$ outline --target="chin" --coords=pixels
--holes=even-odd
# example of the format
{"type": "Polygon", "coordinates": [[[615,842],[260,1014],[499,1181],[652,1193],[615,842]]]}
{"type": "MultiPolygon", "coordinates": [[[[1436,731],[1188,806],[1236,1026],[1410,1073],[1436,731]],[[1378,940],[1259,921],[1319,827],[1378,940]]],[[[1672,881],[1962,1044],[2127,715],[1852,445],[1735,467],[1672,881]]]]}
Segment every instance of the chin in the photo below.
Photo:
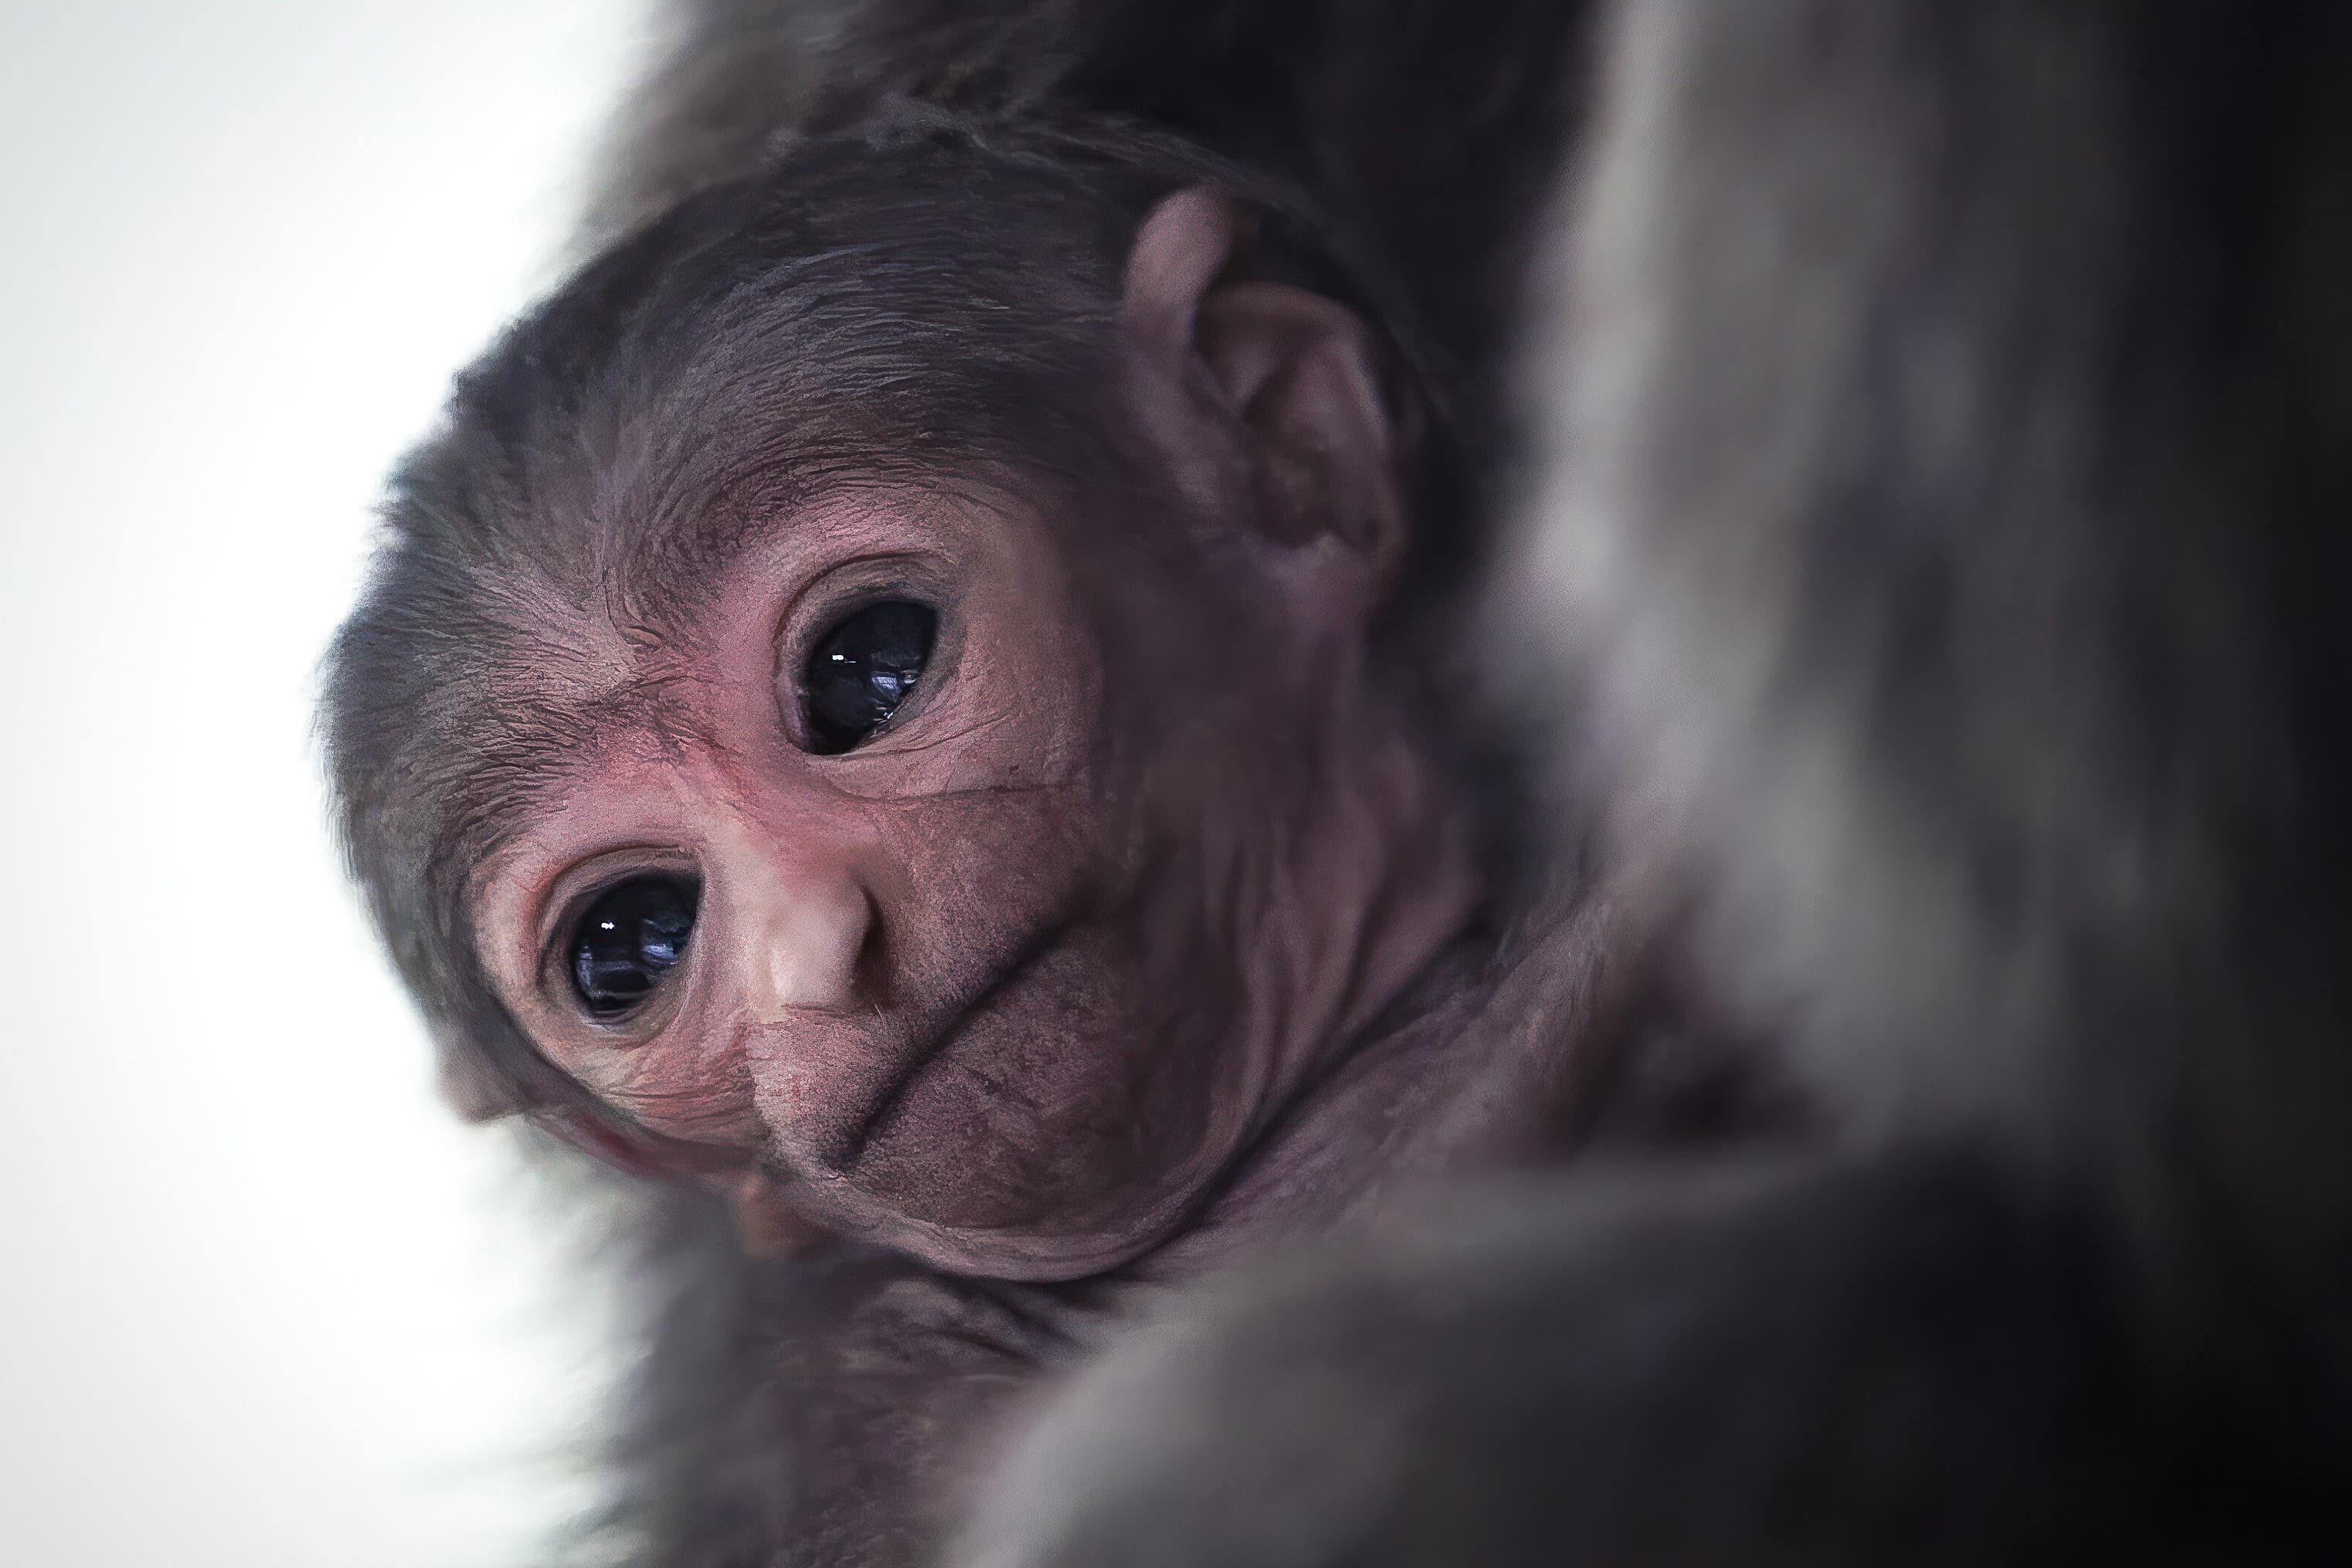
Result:
{"type": "Polygon", "coordinates": [[[1211,1112],[1215,1095],[1170,1096],[1128,1066],[1186,1047],[1164,1037],[1125,1035],[1125,1048],[1105,1048],[1123,1036],[1073,1029],[1067,999],[1045,995],[1033,1007],[1015,997],[969,1023],[919,1071],[874,1124],[853,1166],[826,1186],[847,1211],[834,1221],[861,1237],[943,1268],[1029,1280],[1076,1279],[1118,1268],[1153,1249],[1182,1226],[1228,1163],[1239,1135],[1211,1112]],[[1085,1064],[1087,1073],[1066,1076],[1052,1099],[1013,1093],[1013,1086],[1047,1082],[1039,1060],[1085,1064]],[[1137,1127],[1157,1127],[1159,1137],[1139,1144],[1137,1127]]]}
{"type": "Polygon", "coordinates": [[[1179,1230],[1192,1204],[1181,1201],[1139,1215],[1122,1229],[1055,1227],[1048,1223],[986,1228],[936,1223],[913,1215],[893,1213],[873,1216],[865,1223],[841,1222],[837,1227],[853,1238],[899,1252],[926,1266],[950,1273],[1030,1283],[1069,1282],[1110,1272],[1151,1252],[1179,1230]]]}
{"type": "Polygon", "coordinates": [[[761,1097],[776,1137],[772,1152],[812,1218],[840,1233],[950,1271],[1029,1280],[1071,1279],[1116,1268],[1152,1250],[1184,1225],[1237,1152],[1249,1123],[1234,1110],[1253,1100],[1252,1054],[1225,991],[1199,987],[1174,1000],[1126,958],[1133,945],[1112,929],[1066,925],[1055,937],[1012,960],[924,1037],[888,1039],[851,1030],[799,1057],[799,1085],[780,1073],[761,1097]]]}

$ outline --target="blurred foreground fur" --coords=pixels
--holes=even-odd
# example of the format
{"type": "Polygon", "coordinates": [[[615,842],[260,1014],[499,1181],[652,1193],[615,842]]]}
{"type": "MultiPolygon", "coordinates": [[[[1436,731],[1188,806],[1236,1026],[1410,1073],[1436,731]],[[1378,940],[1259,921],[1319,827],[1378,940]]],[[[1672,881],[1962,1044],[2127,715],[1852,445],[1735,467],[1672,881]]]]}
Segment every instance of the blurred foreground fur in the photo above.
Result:
{"type": "MultiPolygon", "coordinates": [[[[2341,6],[2105,0],[1624,0],[1594,16],[1586,57],[1508,6],[1149,5],[706,5],[621,140],[592,237],[747,168],[834,93],[1105,94],[1307,178],[1370,245],[1462,235],[1464,343],[1514,342],[1526,434],[1522,498],[1490,570],[1507,709],[1541,729],[1563,821],[1649,868],[1646,884],[1691,931],[1697,984],[1790,1058],[1837,1116],[1835,1147],[1811,1162],[1583,1171],[1250,1278],[1081,1374],[988,1490],[962,1556],[983,1564],[2344,1559],[2352,1467],[2352,1019],[2346,531],[2352,522],[2352,19],[2341,6]],[[1445,140],[1441,79],[1389,45],[1446,36],[1527,115],[1524,154],[1463,164],[1464,229],[1379,205],[1389,146],[1445,140]],[[1518,316],[1505,307],[1528,226],[1538,259],[1518,316]],[[1252,107],[1281,100],[1297,119],[1245,143],[1252,107]],[[1564,168],[1541,138],[1583,115],[1564,168]]],[[[628,1513],[666,1566],[767,1562],[768,1440],[728,1403],[751,1292],[664,1264],[682,1306],[646,1373],[628,1513]]]]}

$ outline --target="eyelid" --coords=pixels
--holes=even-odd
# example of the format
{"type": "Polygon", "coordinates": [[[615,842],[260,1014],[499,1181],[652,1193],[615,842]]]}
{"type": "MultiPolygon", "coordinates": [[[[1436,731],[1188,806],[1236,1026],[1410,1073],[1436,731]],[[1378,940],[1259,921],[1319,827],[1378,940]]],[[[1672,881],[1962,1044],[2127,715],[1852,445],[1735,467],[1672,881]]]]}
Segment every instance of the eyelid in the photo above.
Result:
{"type": "Polygon", "coordinates": [[[894,597],[919,597],[945,616],[945,601],[950,595],[944,562],[912,552],[878,552],[835,563],[800,585],[779,610],[776,637],[776,675],[797,672],[818,639],[838,621],[866,605],[894,597]]]}
{"type": "MultiPolygon", "coordinates": [[[[948,563],[934,555],[887,551],[842,562],[814,577],[793,595],[780,614],[772,685],[782,719],[796,747],[810,749],[801,686],[807,662],[819,642],[846,618],[875,604],[900,598],[921,605],[936,616],[933,644],[925,666],[925,678],[875,739],[898,730],[902,720],[921,714],[935,693],[951,679],[962,647],[961,595],[948,563]]],[[[834,763],[866,751],[865,743],[823,759],[834,763]]]]}
{"type": "MultiPolygon", "coordinates": [[[[625,845],[596,852],[576,861],[547,883],[529,929],[536,932],[533,943],[532,984],[544,988],[551,973],[561,973],[569,958],[567,945],[577,922],[597,898],[634,878],[674,873],[689,879],[707,893],[709,884],[698,858],[675,845],[625,845]]],[[[702,930],[702,913],[697,913],[696,931],[702,930]]]]}

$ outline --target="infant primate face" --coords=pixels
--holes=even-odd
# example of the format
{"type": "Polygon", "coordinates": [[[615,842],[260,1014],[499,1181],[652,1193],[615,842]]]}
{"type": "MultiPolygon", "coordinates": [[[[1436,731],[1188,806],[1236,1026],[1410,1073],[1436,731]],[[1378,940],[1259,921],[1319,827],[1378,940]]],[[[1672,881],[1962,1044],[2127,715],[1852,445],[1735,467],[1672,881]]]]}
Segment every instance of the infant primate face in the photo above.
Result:
{"type": "MultiPolygon", "coordinates": [[[[702,529],[687,500],[613,520],[582,506],[536,524],[568,540],[603,539],[612,573],[498,589],[535,630],[492,676],[491,710],[559,742],[482,755],[499,800],[531,803],[470,878],[467,910],[485,973],[542,1055],[664,1152],[688,1140],[738,1192],[943,1267],[1018,1278],[1072,1278],[1129,1261],[1179,1228],[1252,1140],[1460,930],[1473,898],[1462,832],[1426,759],[1368,671],[1367,632],[1402,550],[1400,456],[1368,331],[1333,301],[1275,282],[1226,279],[1235,226],[1225,199],[1199,186],[1167,196],[1142,224],[1126,268],[1102,419],[1126,458],[1103,469],[992,468],[923,484],[867,479],[772,501],[730,491],[724,560],[666,548],[665,528],[702,529]]],[[[706,439],[743,442],[746,472],[788,436],[749,418],[706,439]]]]}
{"type": "Polygon", "coordinates": [[[546,1057],[646,1129],[717,1146],[784,1181],[791,1204],[823,1223],[955,1267],[1016,1275],[1076,1275],[1124,1260],[1168,1232],[1334,1038],[1388,994],[1461,916],[1442,812],[1384,726],[1364,721],[1360,618],[1345,605],[1301,614],[1300,592],[1330,598],[1297,549],[1271,574],[1253,550],[1057,521],[1014,503],[899,492],[849,495],[795,510],[735,562],[690,636],[660,644],[583,626],[584,688],[627,696],[523,832],[478,874],[477,915],[487,969],[546,1057]]]}

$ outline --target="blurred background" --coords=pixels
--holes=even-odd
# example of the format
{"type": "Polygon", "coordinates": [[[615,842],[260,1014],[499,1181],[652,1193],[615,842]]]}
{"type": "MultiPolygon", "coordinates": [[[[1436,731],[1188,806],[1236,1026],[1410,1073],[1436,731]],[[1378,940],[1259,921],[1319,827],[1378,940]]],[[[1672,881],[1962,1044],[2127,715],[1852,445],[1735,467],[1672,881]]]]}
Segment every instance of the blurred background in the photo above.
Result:
{"type": "Polygon", "coordinates": [[[376,487],[395,453],[431,422],[449,374],[556,274],[556,255],[597,125],[645,46],[643,0],[238,0],[10,4],[0,62],[0,595],[7,836],[5,1100],[0,1179],[0,1562],[26,1567],[516,1564],[583,1501],[588,1411],[611,1372],[607,1313],[561,1218],[497,1133],[459,1126],[436,1104],[422,1033],[376,955],[328,843],[310,714],[319,655],[360,581],[376,487]]]}

